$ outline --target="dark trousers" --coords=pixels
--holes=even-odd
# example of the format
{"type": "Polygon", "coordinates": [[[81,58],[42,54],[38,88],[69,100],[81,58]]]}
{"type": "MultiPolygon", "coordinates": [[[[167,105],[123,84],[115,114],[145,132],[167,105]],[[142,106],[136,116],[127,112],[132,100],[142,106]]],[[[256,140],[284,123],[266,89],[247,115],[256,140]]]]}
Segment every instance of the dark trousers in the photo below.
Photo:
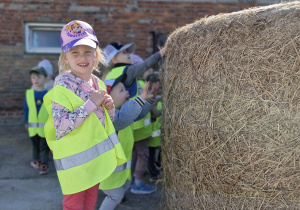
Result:
{"type": "Polygon", "coordinates": [[[156,160],[156,151],[160,148],[158,147],[149,147],[149,152],[148,165],[148,169],[150,177],[156,177],[160,175],[160,170],[157,169],[156,165],[155,163],[159,160],[156,160]]]}
{"type": "Polygon", "coordinates": [[[149,155],[148,144],[148,139],[150,138],[148,138],[135,142],[134,143],[132,156],[131,171],[133,176],[137,179],[141,180],[143,179],[143,175],[147,168],[148,159],[149,155]]]}
{"type": "Polygon", "coordinates": [[[31,136],[32,146],[32,159],[35,160],[41,160],[41,164],[45,164],[48,165],[48,163],[49,151],[50,151],[45,138],[43,138],[37,135],[36,135],[32,137],[31,136]]]}

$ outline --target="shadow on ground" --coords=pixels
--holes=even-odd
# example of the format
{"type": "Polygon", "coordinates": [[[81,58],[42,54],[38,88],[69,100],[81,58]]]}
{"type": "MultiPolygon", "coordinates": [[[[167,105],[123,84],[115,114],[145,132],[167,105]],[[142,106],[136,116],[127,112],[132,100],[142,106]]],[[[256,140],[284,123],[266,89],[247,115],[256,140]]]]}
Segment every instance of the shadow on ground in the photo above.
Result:
{"type": "MultiPolygon", "coordinates": [[[[43,176],[39,175],[37,170],[33,169],[29,165],[31,158],[31,142],[23,126],[1,126],[0,130],[0,205],[1,209],[8,210],[57,210],[62,209],[62,195],[54,166],[53,161],[48,162],[50,170],[49,174],[43,176]]],[[[161,191],[161,186],[157,184],[157,192],[150,195],[134,195],[129,192],[126,193],[126,201],[118,206],[116,210],[147,210],[160,209],[161,191]]],[[[99,191],[97,206],[98,209],[104,197],[103,191],[99,191]]],[[[149,183],[147,177],[145,177],[145,181],[149,183]]]]}

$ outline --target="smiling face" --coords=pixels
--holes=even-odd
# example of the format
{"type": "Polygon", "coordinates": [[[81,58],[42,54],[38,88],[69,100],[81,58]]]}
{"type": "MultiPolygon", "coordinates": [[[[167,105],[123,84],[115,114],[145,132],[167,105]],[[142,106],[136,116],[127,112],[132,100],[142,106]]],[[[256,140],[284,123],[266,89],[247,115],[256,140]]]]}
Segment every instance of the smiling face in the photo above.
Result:
{"type": "Polygon", "coordinates": [[[114,64],[119,63],[131,64],[130,53],[129,53],[125,50],[122,51],[116,54],[112,60],[112,61],[114,64]]]}
{"type": "Polygon", "coordinates": [[[95,61],[96,63],[97,55],[96,50],[88,46],[80,45],[81,46],[76,46],[69,50],[65,55],[65,63],[70,66],[71,73],[80,78],[84,80],[88,80],[90,78],[92,70],[94,69],[95,61]]]}
{"type": "Polygon", "coordinates": [[[109,94],[112,98],[116,109],[120,109],[123,104],[129,100],[130,96],[129,97],[129,92],[125,90],[123,83],[119,82],[110,92],[109,94]]]}

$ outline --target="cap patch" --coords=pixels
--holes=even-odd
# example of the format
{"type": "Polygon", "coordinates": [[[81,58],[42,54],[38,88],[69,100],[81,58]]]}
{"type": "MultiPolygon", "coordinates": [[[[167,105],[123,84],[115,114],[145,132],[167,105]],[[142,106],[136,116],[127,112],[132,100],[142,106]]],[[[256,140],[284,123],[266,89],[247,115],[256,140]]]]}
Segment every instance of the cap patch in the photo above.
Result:
{"type": "Polygon", "coordinates": [[[72,37],[76,37],[80,38],[80,36],[82,36],[86,35],[86,32],[84,31],[88,30],[78,22],[76,22],[78,21],[74,22],[74,24],[69,25],[66,27],[67,35],[67,36],[72,37]]]}

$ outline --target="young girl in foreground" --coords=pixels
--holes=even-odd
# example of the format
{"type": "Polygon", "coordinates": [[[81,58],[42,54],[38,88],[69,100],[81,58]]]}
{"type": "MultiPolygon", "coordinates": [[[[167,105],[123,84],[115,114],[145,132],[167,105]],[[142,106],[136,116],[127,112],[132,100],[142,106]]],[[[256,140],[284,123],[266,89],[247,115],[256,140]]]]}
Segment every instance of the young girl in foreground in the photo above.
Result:
{"type": "Polygon", "coordinates": [[[98,46],[98,41],[91,26],[83,21],[75,20],[64,26],[61,32],[61,40],[62,52],[59,59],[59,66],[63,72],[55,80],[54,88],[44,97],[45,105],[50,116],[45,126],[45,133],[48,145],[53,152],[53,158],[62,190],[63,196],[63,205],[64,209],[94,209],[96,204],[99,186],[100,182],[108,177],[115,169],[118,164],[126,162],[126,158],[111,121],[115,113],[114,105],[111,97],[106,93],[106,89],[104,83],[95,77],[92,72],[102,60],[101,52],[98,46]]]}

